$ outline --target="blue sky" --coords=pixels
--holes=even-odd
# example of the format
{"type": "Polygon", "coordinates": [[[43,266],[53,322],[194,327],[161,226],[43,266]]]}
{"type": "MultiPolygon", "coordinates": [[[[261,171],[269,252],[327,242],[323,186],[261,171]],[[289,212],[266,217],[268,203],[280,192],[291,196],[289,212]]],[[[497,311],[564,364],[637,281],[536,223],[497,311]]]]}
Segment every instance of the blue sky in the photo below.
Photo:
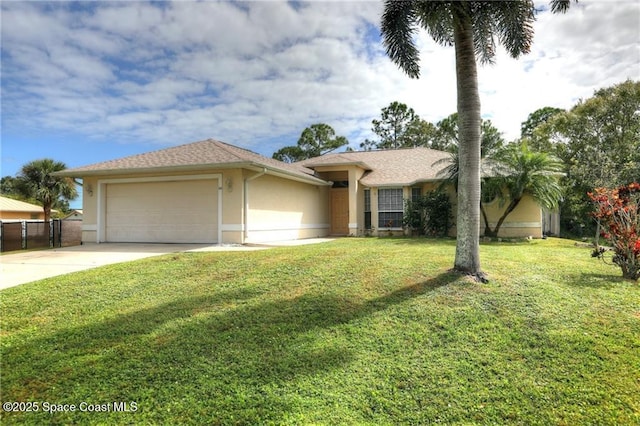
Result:
{"type": "MultiPolygon", "coordinates": [[[[396,100],[411,105],[422,118],[435,123],[456,110],[453,48],[439,47],[422,32],[417,36],[421,52],[421,79],[411,81],[386,57],[378,36],[382,2],[365,1],[255,2],[124,2],[50,2],[2,1],[2,82],[1,176],[14,175],[25,162],[48,156],[74,167],[213,137],[269,156],[280,147],[295,144],[304,127],[323,121],[348,138],[354,148],[371,134],[371,120],[379,117],[381,109],[396,100]]],[[[495,65],[481,67],[479,74],[483,117],[490,118],[507,139],[515,139],[528,114],[545,105],[569,108],[579,99],[590,97],[596,89],[640,77],[640,4],[635,0],[608,1],[583,0],[563,15],[539,14],[535,27],[536,34],[532,52],[516,61],[499,52],[495,65]]]]}

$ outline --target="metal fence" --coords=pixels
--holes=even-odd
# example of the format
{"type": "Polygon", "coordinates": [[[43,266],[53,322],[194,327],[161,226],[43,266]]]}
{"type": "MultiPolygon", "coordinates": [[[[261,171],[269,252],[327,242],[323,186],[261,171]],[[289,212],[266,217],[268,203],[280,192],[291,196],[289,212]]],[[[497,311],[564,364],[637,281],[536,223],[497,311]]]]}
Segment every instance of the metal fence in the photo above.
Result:
{"type": "Polygon", "coordinates": [[[81,244],[81,221],[68,221],[56,219],[48,222],[40,221],[17,221],[6,222],[0,221],[0,252],[30,249],[62,247],[81,244]]]}

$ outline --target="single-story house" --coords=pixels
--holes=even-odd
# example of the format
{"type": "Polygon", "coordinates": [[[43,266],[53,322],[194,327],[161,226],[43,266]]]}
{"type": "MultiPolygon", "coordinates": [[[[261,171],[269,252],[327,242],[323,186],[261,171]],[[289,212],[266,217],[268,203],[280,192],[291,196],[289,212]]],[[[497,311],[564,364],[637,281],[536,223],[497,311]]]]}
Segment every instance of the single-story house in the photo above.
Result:
{"type": "MultiPolygon", "coordinates": [[[[83,225],[82,240],[86,242],[251,243],[339,235],[362,235],[380,232],[402,232],[403,200],[436,187],[442,180],[434,163],[448,157],[447,153],[426,148],[375,151],[333,153],[292,164],[281,162],[223,142],[210,139],[202,141],[66,170],[57,174],[83,179],[83,225]]],[[[531,199],[524,199],[502,227],[503,236],[542,236],[541,208],[531,199]]],[[[499,210],[497,203],[486,207],[492,220],[497,221],[499,210]]]]}
{"type": "MultiPolygon", "coordinates": [[[[5,197],[0,196],[0,219],[5,221],[10,220],[18,221],[19,220],[44,220],[44,211],[42,206],[37,205],[5,197]]],[[[53,209],[52,213],[56,211],[53,209]]]]}

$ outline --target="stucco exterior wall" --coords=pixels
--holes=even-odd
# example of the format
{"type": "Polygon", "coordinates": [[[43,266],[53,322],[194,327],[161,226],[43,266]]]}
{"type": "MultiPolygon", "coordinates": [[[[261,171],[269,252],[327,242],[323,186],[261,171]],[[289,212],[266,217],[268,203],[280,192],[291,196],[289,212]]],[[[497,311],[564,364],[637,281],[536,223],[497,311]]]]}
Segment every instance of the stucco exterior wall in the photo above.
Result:
{"type": "Polygon", "coordinates": [[[222,233],[222,243],[229,244],[239,244],[243,243],[244,221],[244,181],[248,172],[238,169],[229,169],[221,172],[222,176],[221,182],[222,188],[222,217],[221,221],[222,233]]]}
{"type": "Polygon", "coordinates": [[[330,228],[329,205],[329,186],[317,186],[289,180],[266,174],[248,182],[246,189],[247,193],[247,225],[245,242],[249,243],[298,239],[327,236],[330,228]]]}
{"type": "Polygon", "coordinates": [[[358,231],[364,224],[363,217],[359,212],[363,211],[364,205],[364,200],[363,191],[364,187],[359,183],[359,179],[363,176],[364,170],[355,167],[351,167],[348,172],[349,180],[349,189],[348,187],[349,195],[349,235],[357,235],[358,231]]]}
{"type": "MultiPolygon", "coordinates": [[[[221,201],[219,224],[222,243],[246,243],[296,239],[326,236],[330,231],[330,187],[313,185],[255,170],[239,169],[215,169],[184,172],[144,174],[125,174],[83,178],[83,207],[82,242],[97,242],[101,224],[97,222],[101,216],[104,221],[104,212],[99,213],[98,209],[104,209],[105,202],[103,193],[106,183],[121,179],[130,180],[178,176],[185,179],[189,176],[216,175],[212,184],[217,185],[221,201]]],[[[349,232],[353,235],[399,235],[404,233],[403,229],[378,229],[378,188],[370,188],[372,232],[364,229],[364,187],[359,181],[365,171],[353,166],[338,170],[332,167],[322,171],[323,177],[349,181],[349,232]]],[[[508,216],[499,233],[500,237],[522,237],[531,236],[539,239],[542,235],[542,211],[531,197],[525,196],[519,206],[508,216]]],[[[504,209],[497,200],[485,205],[492,228],[498,220],[504,209]]],[[[450,235],[455,237],[456,195],[452,186],[447,189],[453,204],[453,225],[450,235]]],[[[413,185],[421,187],[423,194],[436,188],[438,181],[413,185]]],[[[405,198],[411,197],[411,187],[405,186],[402,191],[405,198]]],[[[480,227],[481,235],[484,230],[484,223],[481,219],[480,227]]]]}
{"type": "Polygon", "coordinates": [[[5,211],[0,211],[0,220],[44,220],[44,212],[27,212],[5,211]]]}
{"type": "Polygon", "coordinates": [[[329,196],[328,187],[312,185],[253,171],[238,169],[196,171],[185,173],[124,174],[95,177],[84,177],[83,182],[83,216],[82,242],[97,242],[100,227],[104,224],[98,223],[98,217],[104,217],[104,212],[99,214],[98,209],[104,209],[104,188],[107,183],[120,180],[141,180],[152,178],[200,176],[204,174],[218,175],[222,202],[220,223],[222,243],[242,243],[307,238],[327,235],[329,226],[329,196]]]}
{"type": "MultiPolygon", "coordinates": [[[[543,233],[542,226],[542,210],[532,197],[525,195],[514,211],[509,214],[499,230],[498,237],[504,237],[508,238],[519,237],[526,237],[541,238],[543,233]]],[[[490,226],[493,230],[507,206],[506,203],[501,205],[500,200],[494,200],[493,202],[484,204],[490,226]]],[[[481,222],[481,232],[484,232],[484,221],[481,222]]]]}
{"type": "Polygon", "coordinates": [[[96,177],[87,177],[83,179],[82,191],[83,205],[82,237],[82,242],[88,242],[95,243],[97,240],[97,231],[98,227],[97,220],[97,202],[98,186],[96,177]]]}
{"type": "MultiPolygon", "coordinates": [[[[541,238],[543,233],[542,226],[542,211],[536,202],[529,196],[525,196],[515,210],[508,216],[500,228],[499,237],[508,238],[521,238],[526,237],[541,238]]],[[[371,204],[372,230],[366,230],[361,226],[358,230],[358,235],[370,235],[379,236],[400,235],[404,234],[406,230],[382,228],[378,228],[378,188],[370,188],[371,204]]],[[[493,229],[506,207],[497,200],[491,203],[485,204],[485,208],[491,226],[493,229]]],[[[454,187],[449,185],[446,189],[452,202],[452,226],[449,232],[449,237],[455,237],[457,230],[455,225],[457,213],[457,197],[454,187]]],[[[439,186],[439,182],[429,182],[412,186],[421,188],[423,195],[430,191],[434,190],[439,186]]],[[[362,206],[359,211],[360,221],[364,224],[364,195],[360,193],[358,206],[362,206]]],[[[405,199],[411,197],[411,187],[403,187],[403,195],[405,199]]],[[[485,224],[481,216],[480,221],[480,235],[484,234],[485,224]]]]}

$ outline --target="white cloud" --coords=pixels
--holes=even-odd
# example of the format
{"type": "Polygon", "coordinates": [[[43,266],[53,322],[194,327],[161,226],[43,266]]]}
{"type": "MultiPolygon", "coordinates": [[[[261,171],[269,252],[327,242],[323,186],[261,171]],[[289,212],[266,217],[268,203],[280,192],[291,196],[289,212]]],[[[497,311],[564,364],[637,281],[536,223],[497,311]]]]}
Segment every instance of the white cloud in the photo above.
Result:
{"type": "MultiPolygon", "coordinates": [[[[23,127],[70,132],[97,141],[178,144],[209,137],[217,138],[269,154],[281,146],[294,143],[305,126],[324,121],[349,138],[353,147],[370,135],[371,120],[392,101],[404,102],[429,121],[438,121],[456,110],[454,49],[439,46],[422,31],[419,35],[421,50],[421,79],[411,81],[385,55],[377,34],[382,2],[348,2],[190,2],[156,3],[137,2],[47,3],[7,2],[2,3],[2,53],[3,135],[18,134],[23,127]]],[[[533,111],[547,105],[569,108],[580,98],[590,96],[595,89],[639,76],[639,5],[635,0],[610,3],[586,0],[572,6],[566,15],[539,14],[532,53],[516,61],[500,52],[494,65],[479,68],[482,111],[510,139],[518,136],[521,122],[533,111]]]]}

